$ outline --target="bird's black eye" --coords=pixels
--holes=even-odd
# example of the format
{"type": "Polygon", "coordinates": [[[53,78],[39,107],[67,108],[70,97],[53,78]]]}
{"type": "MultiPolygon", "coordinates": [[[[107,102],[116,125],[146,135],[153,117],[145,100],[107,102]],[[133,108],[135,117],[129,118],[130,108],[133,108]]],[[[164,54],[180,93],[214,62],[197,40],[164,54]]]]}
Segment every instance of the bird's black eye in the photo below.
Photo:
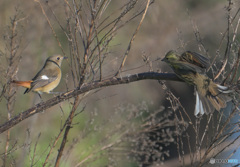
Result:
{"type": "Polygon", "coordinates": [[[60,57],[57,57],[57,60],[60,60],[60,57]]]}

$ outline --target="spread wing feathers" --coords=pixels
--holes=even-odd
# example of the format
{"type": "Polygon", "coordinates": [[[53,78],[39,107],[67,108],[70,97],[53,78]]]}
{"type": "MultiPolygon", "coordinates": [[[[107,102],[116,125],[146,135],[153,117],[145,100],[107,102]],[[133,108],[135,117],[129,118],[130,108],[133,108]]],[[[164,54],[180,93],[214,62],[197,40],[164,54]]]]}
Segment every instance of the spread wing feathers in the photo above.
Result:
{"type": "Polygon", "coordinates": [[[208,58],[197,53],[195,52],[188,51],[184,52],[181,56],[182,61],[185,61],[189,63],[194,64],[194,65],[204,69],[208,68],[210,65],[210,63],[209,58],[208,58]]]}
{"type": "Polygon", "coordinates": [[[195,112],[195,116],[200,115],[211,113],[216,109],[218,111],[220,111],[221,108],[225,108],[226,107],[226,103],[231,100],[231,98],[225,94],[232,92],[234,90],[230,90],[228,87],[216,84],[212,82],[213,85],[208,87],[211,88],[207,91],[206,95],[201,95],[196,89],[195,91],[196,97],[195,112]]]}
{"type": "Polygon", "coordinates": [[[226,94],[231,92],[234,90],[230,90],[228,87],[213,83],[215,84],[214,86],[210,86],[209,92],[207,93],[207,97],[212,104],[218,112],[221,108],[225,108],[226,107],[226,103],[232,99],[228,96],[224,94],[226,94]]]}
{"type": "Polygon", "coordinates": [[[217,87],[219,92],[224,93],[230,93],[234,91],[228,88],[230,87],[224,86],[218,84],[216,85],[217,87]]]}
{"type": "Polygon", "coordinates": [[[205,113],[207,114],[212,112],[214,111],[214,107],[210,101],[208,100],[209,99],[199,94],[198,91],[195,91],[196,101],[195,106],[195,110],[194,115],[196,116],[200,116],[204,114],[205,113]]]}

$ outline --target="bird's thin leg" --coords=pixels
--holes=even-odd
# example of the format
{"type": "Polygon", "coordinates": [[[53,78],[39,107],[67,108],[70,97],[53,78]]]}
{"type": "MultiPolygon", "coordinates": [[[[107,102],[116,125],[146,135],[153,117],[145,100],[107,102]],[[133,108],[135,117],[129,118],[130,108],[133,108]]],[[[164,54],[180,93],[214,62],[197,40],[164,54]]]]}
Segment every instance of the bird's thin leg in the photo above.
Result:
{"type": "MultiPolygon", "coordinates": [[[[41,96],[41,92],[37,92],[38,96],[40,97],[40,101],[43,102],[43,100],[41,96]]],[[[40,113],[44,113],[45,110],[41,110],[43,111],[40,111],[40,113]]]]}
{"type": "Polygon", "coordinates": [[[41,102],[43,102],[43,100],[40,93],[38,91],[37,93],[40,98],[41,102]]]}
{"type": "Polygon", "coordinates": [[[37,92],[38,96],[40,97],[41,101],[43,101],[40,93],[37,92]]]}

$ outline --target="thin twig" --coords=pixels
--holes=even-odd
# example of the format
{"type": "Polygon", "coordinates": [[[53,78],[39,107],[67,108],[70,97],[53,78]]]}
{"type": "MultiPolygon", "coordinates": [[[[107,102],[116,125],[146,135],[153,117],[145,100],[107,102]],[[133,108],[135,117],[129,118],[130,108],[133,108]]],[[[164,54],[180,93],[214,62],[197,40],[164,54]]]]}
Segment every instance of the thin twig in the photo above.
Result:
{"type": "Polygon", "coordinates": [[[55,167],[59,167],[61,158],[63,153],[63,151],[65,147],[67,140],[68,135],[72,125],[71,126],[75,113],[75,112],[79,104],[79,96],[76,96],[74,102],[74,104],[67,120],[66,121],[66,126],[64,134],[60,148],[58,152],[57,159],[56,157],[55,167]]]}
{"type": "Polygon", "coordinates": [[[130,41],[127,49],[125,53],[124,57],[118,70],[116,74],[115,75],[115,76],[119,76],[118,75],[121,71],[125,63],[130,50],[133,42],[142,24],[147,12],[150,2],[150,0],[148,0],[146,5],[145,10],[139,23],[130,41]]]}
{"type": "Polygon", "coordinates": [[[229,0],[228,11],[228,22],[227,35],[228,33],[227,38],[227,45],[226,47],[224,56],[223,61],[221,67],[215,76],[214,79],[215,80],[220,76],[226,67],[228,60],[229,60],[230,52],[231,49],[233,44],[234,43],[230,42],[230,27],[232,23],[230,12],[231,10],[232,2],[233,1],[229,0]]]}
{"type": "Polygon", "coordinates": [[[61,42],[60,42],[58,37],[53,27],[51,22],[48,17],[40,1],[38,0],[33,0],[39,4],[43,14],[45,17],[47,21],[49,26],[50,26],[51,29],[53,34],[57,41],[59,46],[60,47],[62,52],[65,57],[66,55],[61,44],[61,42]]]}
{"type": "MultiPolygon", "coordinates": [[[[20,40],[17,33],[17,26],[19,22],[25,19],[26,18],[22,18],[18,19],[18,14],[19,12],[17,7],[16,9],[16,13],[11,20],[11,33],[9,34],[10,44],[9,56],[7,56],[8,62],[8,66],[6,72],[6,77],[7,81],[6,85],[3,86],[3,90],[2,92],[7,102],[7,119],[10,120],[14,111],[15,97],[16,89],[12,86],[14,85],[9,84],[12,79],[16,76],[18,69],[19,62],[21,59],[21,57],[19,53],[18,55],[19,43],[20,40]]],[[[3,166],[6,166],[8,149],[9,149],[10,139],[10,134],[11,134],[10,130],[8,130],[6,136],[6,140],[4,152],[3,162],[3,166]]]]}
{"type": "Polygon", "coordinates": [[[222,127],[214,138],[212,142],[209,146],[205,152],[205,153],[200,162],[200,165],[202,165],[206,159],[208,155],[212,150],[214,147],[216,143],[215,143],[223,133],[226,127],[230,121],[231,119],[235,114],[237,110],[235,109],[230,115],[223,125],[222,127]]]}
{"type": "Polygon", "coordinates": [[[65,123],[62,128],[61,128],[59,133],[55,139],[50,149],[48,154],[45,159],[43,166],[44,167],[47,165],[49,158],[52,152],[55,147],[61,136],[64,131],[65,128],[67,124],[66,123],[68,122],[65,122],[65,123]]]}
{"type": "Polygon", "coordinates": [[[34,166],[34,162],[36,154],[38,142],[40,138],[41,134],[40,132],[37,139],[37,140],[34,146],[33,155],[31,162],[31,167],[34,166]]]}

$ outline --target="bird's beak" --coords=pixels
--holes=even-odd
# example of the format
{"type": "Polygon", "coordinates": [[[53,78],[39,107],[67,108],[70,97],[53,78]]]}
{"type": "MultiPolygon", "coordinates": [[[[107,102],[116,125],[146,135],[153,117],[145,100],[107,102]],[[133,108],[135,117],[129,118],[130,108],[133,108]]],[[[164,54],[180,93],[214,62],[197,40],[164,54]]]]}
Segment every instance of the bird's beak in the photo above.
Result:
{"type": "Polygon", "coordinates": [[[63,57],[63,59],[68,59],[68,57],[63,57]]]}
{"type": "Polygon", "coordinates": [[[165,63],[166,59],[165,56],[161,61],[164,61],[165,63]]]}

